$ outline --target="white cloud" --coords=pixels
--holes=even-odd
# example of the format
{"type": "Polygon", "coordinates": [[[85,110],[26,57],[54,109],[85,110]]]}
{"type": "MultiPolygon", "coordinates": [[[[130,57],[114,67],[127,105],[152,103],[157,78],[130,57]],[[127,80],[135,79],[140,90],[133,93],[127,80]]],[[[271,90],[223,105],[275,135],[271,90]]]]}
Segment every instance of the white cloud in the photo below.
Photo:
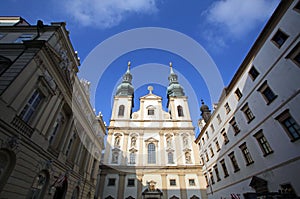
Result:
{"type": "Polygon", "coordinates": [[[93,25],[102,28],[109,28],[119,24],[128,14],[133,13],[138,13],[149,14],[156,13],[157,9],[155,0],[70,0],[65,3],[66,13],[70,16],[74,18],[80,24],[85,26],[89,26],[93,25]]]}
{"type": "Polygon", "coordinates": [[[240,38],[244,36],[259,25],[267,20],[271,15],[278,4],[280,0],[221,0],[212,4],[212,5],[209,9],[205,11],[204,15],[208,24],[209,28],[213,31],[215,36],[217,35],[225,40],[231,39],[236,38],[240,38]]]}

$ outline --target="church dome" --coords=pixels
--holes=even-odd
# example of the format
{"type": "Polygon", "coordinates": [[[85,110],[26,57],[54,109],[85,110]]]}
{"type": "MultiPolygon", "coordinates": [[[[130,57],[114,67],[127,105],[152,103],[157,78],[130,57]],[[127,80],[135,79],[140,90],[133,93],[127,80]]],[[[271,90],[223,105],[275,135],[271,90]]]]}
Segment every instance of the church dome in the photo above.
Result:
{"type": "Polygon", "coordinates": [[[116,95],[119,96],[132,96],[134,92],[134,89],[131,82],[132,80],[132,76],[130,72],[130,62],[128,62],[128,68],[126,72],[123,76],[122,82],[117,88],[116,95]]]}

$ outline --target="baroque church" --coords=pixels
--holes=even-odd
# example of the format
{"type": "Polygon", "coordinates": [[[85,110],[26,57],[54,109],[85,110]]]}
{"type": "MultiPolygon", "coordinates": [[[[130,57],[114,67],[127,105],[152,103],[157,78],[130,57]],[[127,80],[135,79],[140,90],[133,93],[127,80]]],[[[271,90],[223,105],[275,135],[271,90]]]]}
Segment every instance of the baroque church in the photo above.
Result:
{"type": "Polygon", "coordinates": [[[121,199],[126,198],[149,198],[153,199],[168,198],[195,199],[206,198],[206,189],[204,177],[202,175],[197,146],[194,141],[195,137],[189,110],[188,101],[183,88],[178,81],[178,77],[174,72],[170,63],[169,85],[167,89],[167,104],[168,112],[164,111],[162,104],[162,97],[155,95],[152,86],[148,86],[149,93],[147,95],[140,97],[140,106],[138,111],[132,112],[134,96],[134,89],[132,85],[132,75],[130,72],[130,61],[127,70],[123,77],[122,83],[117,87],[108,133],[106,147],[102,164],[100,167],[100,173],[98,192],[98,197],[110,199],[115,198],[121,199]]]}

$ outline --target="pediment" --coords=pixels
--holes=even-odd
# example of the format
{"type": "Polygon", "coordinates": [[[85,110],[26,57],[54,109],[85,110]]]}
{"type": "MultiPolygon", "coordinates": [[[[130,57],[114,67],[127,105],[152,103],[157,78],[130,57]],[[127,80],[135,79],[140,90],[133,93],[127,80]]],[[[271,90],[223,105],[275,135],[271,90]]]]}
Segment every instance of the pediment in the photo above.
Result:
{"type": "Polygon", "coordinates": [[[158,140],[152,137],[149,138],[144,141],[146,142],[150,142],[148,143],[154,142],[158,142],[158,140]]]}

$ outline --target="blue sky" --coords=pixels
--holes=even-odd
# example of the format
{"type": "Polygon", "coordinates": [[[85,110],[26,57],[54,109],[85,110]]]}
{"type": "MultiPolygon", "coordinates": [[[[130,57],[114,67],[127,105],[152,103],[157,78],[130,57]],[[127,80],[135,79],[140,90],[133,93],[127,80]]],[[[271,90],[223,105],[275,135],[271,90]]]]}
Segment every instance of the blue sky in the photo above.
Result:
{"type": "MultiPolygon", "coordinates": [[[[280,0],[191,0],[187,1],[177,0],[65,0],[58,1],[52,0],[47,1],[35,0],[8,0],[1,2],[0,13],[4,16],[21,16],[34,25],[39,18],[46,24],[53,22],[65,21],[70,32],[71,41],[81,60],[80,76],[91,81],[94,92],[95,99],[92,103],[97,112],[101,111],[107,124],[111,114],[111,101],[114,93],[114,89],[127,68],[127,61],[132,61],[131,69],[136,71],[133,81],[135,88],[135,105],[134,110],[138,110],[138,98],[148,93],[146,88],[150,85],[154,86],[154,93],[163,97],[163,105],[166,106],[167,73],[163,73],[171,60],[173,63],[173,67],[179,75],[179,82],[186,80],[187,91],[192,91],[195,96],[188,96],[190,101],[195,102],[190,107],[194,126],[200,117],[199,105],[202,98],[209,106],[216,101],[208,87],[206,79],[211,81],[219,79],[219,74],[204,77],[204,72],[211,71],[211,65],[203,57],[206,52],[216,66],[224,85],[228,84],[267,21],[278,4],[280,0]],[[138,49],[132,49],[123,54],[115,55],[115,59],[106,65],[102,63],[103,58],[101,54],[97,54],[97,60],[91,58],[91,52],[97,53],[103,43],[113,37],[126,31],[147,27],[157,27],[178,32],[183,34],[199,44],[204,50],[198,54],[193,52],[187,53],[193,55],[194,59],[198,59],[201,66],[193,66],[190,60],[177,53],[163,49],[145,47],[138,49]],[[105,69],[97,80],[91,80],[81,71],[96,71],[100,68],[105,69]],[[160,83],[154,78],[156,70],[159,78],[163,79],[160,83]],[[146,80],[150,83],[141,81],[138,85],[134,82],[142,79],[146,80]],[[161,73],[154,66],[164,68],[161,73]],[[154,74],[150,75],[146,70],[154,70],[154,74]]],[[[130,50],[132,44],[137,42],[138,35],[123,42],[109,46],[109,50],[116,52],[126,44],[130,50]]],[[[170,40],[169,45],[173,45],[180,50],[182,43],[170,40]]],[[[158,39],[149,34],[149,41],[158,39]]]]}

